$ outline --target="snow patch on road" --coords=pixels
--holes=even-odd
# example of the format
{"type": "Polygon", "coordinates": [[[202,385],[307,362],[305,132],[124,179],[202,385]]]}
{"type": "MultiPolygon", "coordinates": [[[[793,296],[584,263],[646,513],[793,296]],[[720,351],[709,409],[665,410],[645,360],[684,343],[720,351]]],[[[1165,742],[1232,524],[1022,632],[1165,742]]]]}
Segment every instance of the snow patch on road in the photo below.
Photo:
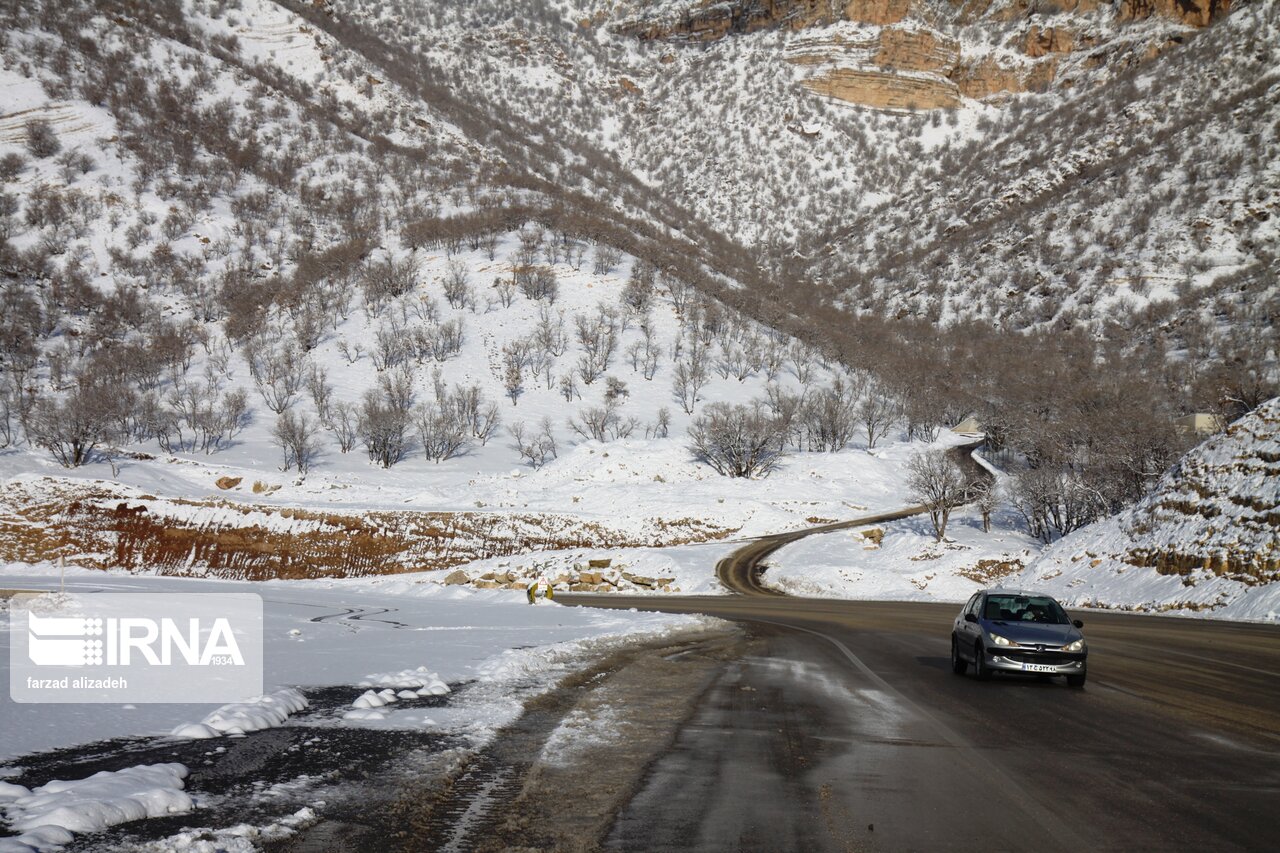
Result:
{"type": "Polygon", "coordinates": [[[179,762],[136,766],[117,771],[102,771],[84,779],[69,781],[56,780],[31,790],[9,783],[0,786],[0,807],[11,827],[21,833],[15,837],[0,838],[0,853],[24,853],[55,848],[71,842],[74,835],[99,831],[117,824],[158,816],[188,813],[195,807],[192,799],[183,789],[188,770],[179,762]]]}
{"type": "Polygon", "coordinates": [[[237,735],[277,727],[283,724],[290,715],[308,707],[308,700],[296,689],[288,688],[240,702],[227,704],[208,715],[199,723],[184,724],[174,729],[172,734],[177,737],[195,739],[211,738],[227,735],[237,735]]]}

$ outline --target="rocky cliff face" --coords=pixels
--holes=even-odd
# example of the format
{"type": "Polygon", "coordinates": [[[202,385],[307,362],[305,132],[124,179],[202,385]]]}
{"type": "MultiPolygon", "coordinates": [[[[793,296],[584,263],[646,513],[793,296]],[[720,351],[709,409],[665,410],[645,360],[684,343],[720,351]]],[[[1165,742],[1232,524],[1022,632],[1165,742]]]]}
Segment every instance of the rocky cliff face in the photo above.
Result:
{"type": "Polygon", "coordinates": [[[704,42],[770,28],[795,33],[784,54],[786,61],[811,68],[804,87],[819,94],[879,109],[928,109],[957,107],[963,98],[988,99],[1075,83],[1071,71],[1126,66],[1142,62],[1179,41],[1177,29],[1206,26],[1230,10],[1231,0],[730,0],[726,2],[696,0],[639,11],[615,23],[615,28],[641,39],[704,42]],[[987,44],[969,43],[982,28],[989,31],[987,44]],[[1136,35],[1126,30],[1139,21],[1146,26],[1136,35]]]}

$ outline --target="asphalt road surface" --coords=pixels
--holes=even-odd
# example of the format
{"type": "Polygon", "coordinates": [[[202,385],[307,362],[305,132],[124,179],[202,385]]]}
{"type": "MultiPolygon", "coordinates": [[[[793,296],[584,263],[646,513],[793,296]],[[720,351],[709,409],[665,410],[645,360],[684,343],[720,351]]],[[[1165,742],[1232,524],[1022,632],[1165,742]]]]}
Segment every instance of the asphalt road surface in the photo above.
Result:
{"type": "Polygon", "coordinates": [[[950,673],[949,628],[960,606],[790,598],[761,591],[755,578],[756,563],[779,544],[775,538],[750,543],[718,567],[723,582],[748,594],[716,597],[563,596],[563,604],[705,613],[743,623],[752,638],[749,654],[721,666],[669,747],[651,766],[606,838],[605,847],[622,850],[784,851],[933,850],[1280,850],[1280,628],[1267,626],[1083,611],[1071,614],[1084,620],[1090,651],[1088,687],[1069,689],[1061,679],[998,675],[989,683],[950,673]]]}

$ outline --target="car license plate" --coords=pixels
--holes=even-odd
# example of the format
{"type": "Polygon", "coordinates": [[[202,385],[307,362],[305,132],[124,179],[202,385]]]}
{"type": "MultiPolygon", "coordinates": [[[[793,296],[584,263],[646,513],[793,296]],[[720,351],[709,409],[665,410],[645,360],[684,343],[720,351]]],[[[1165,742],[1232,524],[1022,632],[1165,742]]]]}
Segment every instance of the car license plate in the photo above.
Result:
{"type": "Polygon", "coordinates": [[[1024,671],[1033,672],[1056,672],[1056,666],[1052,665],[1038,664],[1026,664],[1024,663],[1022,667],[1024,671]]]}

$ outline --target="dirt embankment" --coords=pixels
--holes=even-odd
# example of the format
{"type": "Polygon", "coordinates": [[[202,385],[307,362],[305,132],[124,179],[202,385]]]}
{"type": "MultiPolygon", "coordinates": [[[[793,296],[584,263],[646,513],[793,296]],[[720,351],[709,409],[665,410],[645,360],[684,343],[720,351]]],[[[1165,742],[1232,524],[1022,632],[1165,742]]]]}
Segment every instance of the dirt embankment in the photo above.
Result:
{"type": "Polygon", "coordinates": [[[663,546],[718,540],[735,532],[693,519],[651,519],[638,530],[621,530],[568,515],[544,513],[361,511],[329,512],[214,499],[198,500],[166,499],[100,483],[79,483],[48,478],[8,483],[0,505],[0,560],[35,563],[58,559],[89,568],[152,571],[170,575],[209,575],[232,579],[352,577],[449,568],[482,559],[553,550],[663,546]]]}

